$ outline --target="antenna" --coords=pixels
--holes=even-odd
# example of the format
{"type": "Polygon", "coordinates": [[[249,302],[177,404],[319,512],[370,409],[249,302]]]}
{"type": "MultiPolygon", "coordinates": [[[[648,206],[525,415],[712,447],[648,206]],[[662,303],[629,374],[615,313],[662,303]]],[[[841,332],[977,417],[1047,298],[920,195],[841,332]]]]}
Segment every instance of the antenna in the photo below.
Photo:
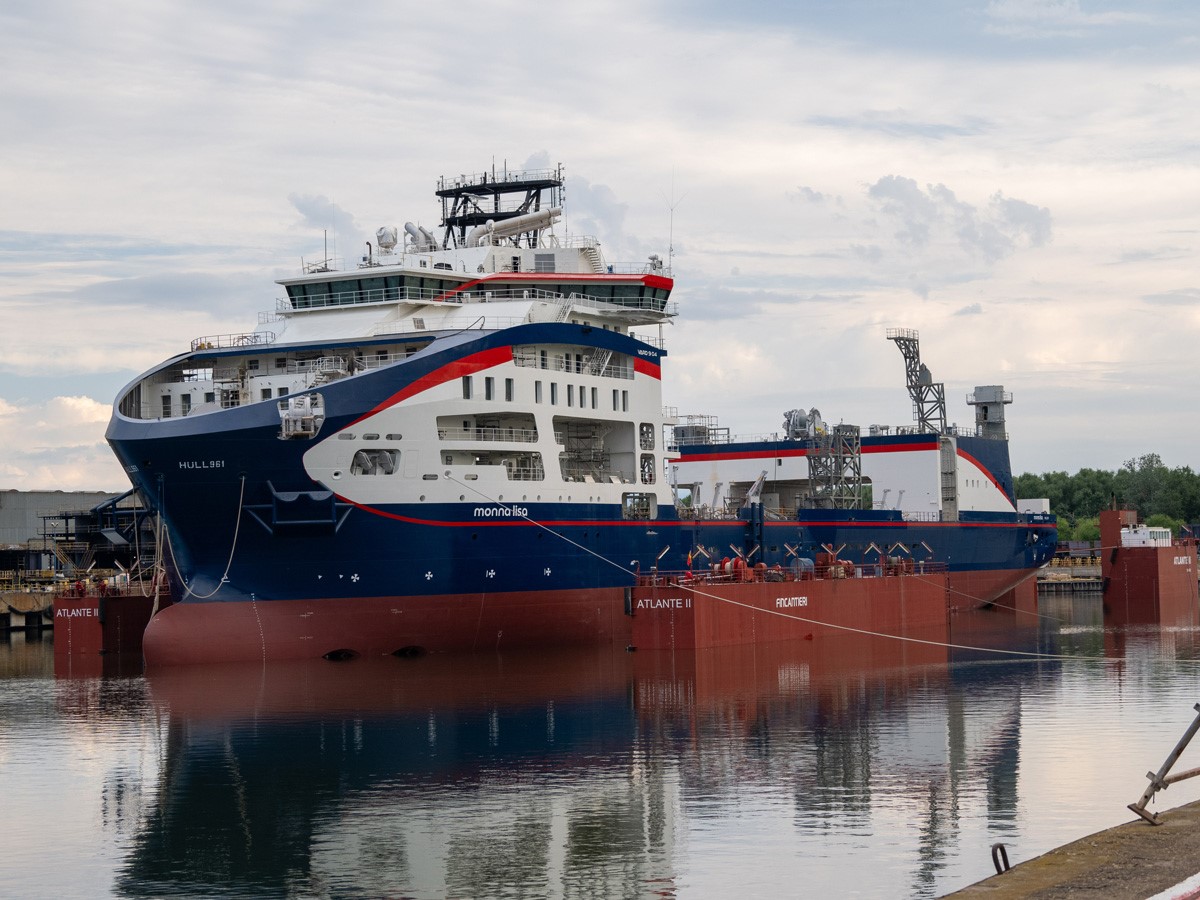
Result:
{"type": "Polygon", "coordinates": [[[687,195],[686,193],[677,200],[674,199],[674,167],[672,167],[671,180],[671,193],[670,198],[663,197],[667,200],[669,210],[669,237],[668,260],[668,271],[673,273],[673,223],[674,211],[687,195]]]}

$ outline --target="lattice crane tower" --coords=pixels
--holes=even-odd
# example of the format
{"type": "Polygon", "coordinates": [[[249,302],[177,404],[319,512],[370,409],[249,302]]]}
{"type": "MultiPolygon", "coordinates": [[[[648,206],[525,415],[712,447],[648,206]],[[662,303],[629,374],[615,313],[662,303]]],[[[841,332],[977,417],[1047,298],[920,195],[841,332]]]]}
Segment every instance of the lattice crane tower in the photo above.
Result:
{"type": "Polygon", "coordinates": [[[921,432],[943,433],[946,428],[946,409],[943,383],[933,381],[930,371],[920,360],[918,331],[909,329],[888,329],[886,335],[888,340],[895,341],[905,359],[907,388],[913,402],[914,416],[921,432]]]}

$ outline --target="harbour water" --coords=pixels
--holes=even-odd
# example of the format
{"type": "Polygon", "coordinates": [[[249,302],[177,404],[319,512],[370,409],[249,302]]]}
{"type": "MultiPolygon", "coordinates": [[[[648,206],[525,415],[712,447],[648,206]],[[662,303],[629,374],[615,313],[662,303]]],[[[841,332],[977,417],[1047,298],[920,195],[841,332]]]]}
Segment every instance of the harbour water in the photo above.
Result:
{"type": "MultiPolygon", "coordinates": [[[[957,615],[951,649],[861,635],[687,653],[605,651],[412,658],[143,671],[138,661],[108,658],[56,671],[51,638],[0,641],[0,801],[6,813],[0,897],[690,897],[741,896],[937,897],[993,874],[991,846],[1003,842],[1013,863],[1133,817],[1128,809],[1195,715],[1200,673],[1200,632],[1195,621],[1106,626],[1100,597],[1043,597],[1038,617],[994,609],[957,615]],[[994,650],[1036,651],[1032,660],[994,650]]],[[[1161,809],[1200,798],[1200,784],[1185,782],[1162,794],[1161,809]]],[[[1198,746],[1182,757],[1180,769],[1198,765],[1198,746]]]]}

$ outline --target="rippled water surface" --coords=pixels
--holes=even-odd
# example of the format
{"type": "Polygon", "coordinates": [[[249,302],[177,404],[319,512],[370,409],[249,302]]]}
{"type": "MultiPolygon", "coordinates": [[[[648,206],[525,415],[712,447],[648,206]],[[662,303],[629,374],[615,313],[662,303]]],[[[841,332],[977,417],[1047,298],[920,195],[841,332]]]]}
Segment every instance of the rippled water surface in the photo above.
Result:
{"type": "MultiPolygon", "coordinates": [[[[1193,624],[1106,626],[1099,597],[1043,599],[1040,619],[992,610],[956,616],[952,649],[855,636],[714,651],[489,655],[142,672],[135,660],[56,661],[50,639],[0,641],[0,796],[7,826],[0,896],[457,897],[679,897],[752,896],[936,897],[993,874],[990,847],[1002,841],[1013,863],[1132,817],[1128,809],[1196,714],[1199,633],[1193,624]],[[1032,661],[987,650],[1028,649],[1045,655],[1032,661]]],[[[1200,798],[1200,786],[1188,781],[1163,795],[1163,808],[1200,798]]],[[[1200,744],[1179,765],[1196,767],[1200,744]]]]}

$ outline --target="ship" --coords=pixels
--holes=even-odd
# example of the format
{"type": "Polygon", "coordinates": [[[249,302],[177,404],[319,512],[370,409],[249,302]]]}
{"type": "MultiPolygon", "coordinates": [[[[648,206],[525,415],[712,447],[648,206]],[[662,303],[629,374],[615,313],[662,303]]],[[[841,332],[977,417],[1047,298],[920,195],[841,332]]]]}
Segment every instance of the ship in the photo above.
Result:
{"type": "Polygon", "coordinates": [[[630,645],[639,589],[694,574],[752,580],[761,603],[763,587],[798,597],[791,582],[862,569],[912,576],[942,566],[969,596],[986,603],[1029,576],[1055,552],[1055,519],[1016,511],[1003,428],[973,438],[944,427],[852,441],[844,425],[826,428],[815,415],[791,415],[788,433],[777,440],[721,443],[714,431],[663,406],[664,327],[678,315],[671,260],[608,261],[597,239],[573,234],[563,226],[564,175],[562,165],[542,170],[491,170],[439,178],[440,226],[381,226],[351,266],[325,256],[278,282],[280,295],[249,332],[204,336],[125,386],[115,400],[106,438],[158,526],[158,566],[170,581],[170,602],[156,608],[143,637],[146,664],[415,654],[528,646],[630,645]],[[955,482],[919,517],[865,467],[875,457],[892,460],[897,492],[925,477],[955,482]],[[990,508],[969,508],[986,493],[990,508]]]}
{"type": "Polygon", "coordinates": [[[1014,398],[1002,385],[979,385],[964,399],[974,411],[974,424],[964,427],[948,422],[944,383],[936,382],[921,357],[918,331],[891,327],[884,334],[901,352],[913,414],[912,424],[860,426],[825,423],[818,408],[789,410],[778,433],[738,438],[711,415],[683,416],[674,427],[676,455],[671,464],[672,479],[688,505],[687,513],[705,520],[713,509],[748,508],[759,545],[781,545],[791,556],[814,553],[866,563],[900,559],[947,567],[951,609],[977,608],[1009,599],[1030,574],[1053,558],[1057,536],[1056,517],[1017,498],[1008,447],[1006,408],[1014,398]]]}

